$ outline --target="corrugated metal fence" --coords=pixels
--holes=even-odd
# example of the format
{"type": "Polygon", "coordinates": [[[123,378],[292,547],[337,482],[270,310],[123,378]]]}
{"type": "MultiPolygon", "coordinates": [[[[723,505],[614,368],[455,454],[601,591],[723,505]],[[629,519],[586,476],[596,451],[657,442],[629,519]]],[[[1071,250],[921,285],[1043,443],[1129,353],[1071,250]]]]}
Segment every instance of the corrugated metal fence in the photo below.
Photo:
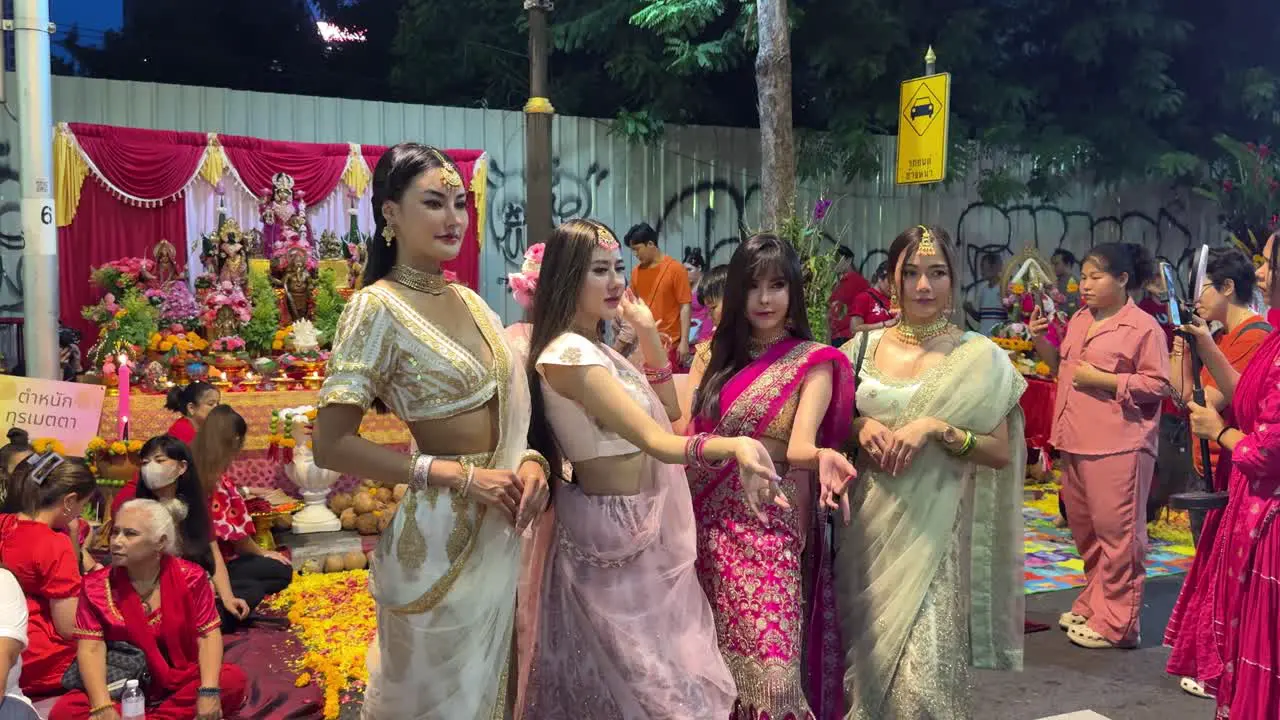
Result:
{"type": "MultiPolygon", "coordinates": [[[[53,82],[54,120],[188,131],[215,131],[282,140],[390,144],[410,138],[446,147],[485,149],[490,155],[488,230],[482,268],[483,296],[510,321],[519,313],[505,292],[504,276],[518,266],[524,247],[523,200],[524,130],[522,114],[516,112],[359,101],[56,76],[53,82]]],[[[865,269],[873,268],[894,236],[909,225],[925,222],[947,227],[966,247],[967,278],[971,276],[981,245],[1016,253],[1030,242],[1046,253],[1060,246],[1079,252],[1095,243],[1118,239],[1144,242],[1156,253],[1177,261],[1191,244],[1220,238],[1213,214],[1197,199],[1151,187],[1112,189],[1080,187],[1056,203],[993,207],[980,203],[975,189],[979,168],[962,182],[938,189],[900,188],[893,183],[894,140],[885,137],[882,148],[885,168],[877,179],[856,183],[808,183],[800,190],[800,206],[807,212],[822,195],[835,201],[823,225],[832,241],[851,247],[865,269]]],[[[621,235],[635,222],[646,221],[661,229],[666,252],[679,258],[687,248],[699,248],[712,264],[727,261],[741,227],[753,228],[759,220],[758,132],[752,129],[669,126],[662,142],[654,147],[636,146],[610,134],[607,121],[559,116],[554,122],[555,220],[587,215],[609,224],[621,235]]],[[[22,244],[18,211],[16,122],[0,113],[0,305],[21,296],[21,278],[16,266],[22,244]]]]}

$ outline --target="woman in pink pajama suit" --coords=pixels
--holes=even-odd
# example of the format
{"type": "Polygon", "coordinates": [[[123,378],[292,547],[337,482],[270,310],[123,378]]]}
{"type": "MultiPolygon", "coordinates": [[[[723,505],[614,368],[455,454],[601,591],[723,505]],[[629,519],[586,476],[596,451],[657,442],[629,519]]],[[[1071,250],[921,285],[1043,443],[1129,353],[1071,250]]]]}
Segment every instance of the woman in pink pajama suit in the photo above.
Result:
{"type": "Polygon", "coordinates": [[[1080,287],[1084,307],[1073,316],[1058,350],[1044,340],[1047,321],[1034,314],[1031,325],[1039,354],[1059,373],[1052,444],[1061,452],[1064,468],[1062,494],[1068,509],[1068,523],[1085,566],[1086,584],[1070,611],[1061,615],[1060,624],[1074,644],[1093,649],[1137,647],[1139,639],[1139,618],[1145,574],[1145,508],[1155,460],[1161,401],[1167,391],[1170,363],[1163,332],[1155,320],[1129,300],[1128,292],[1146,285],[1155,269],[1147,250],[1134,244],[1109,243],[1095,247],[1084,259],[1080,287]]]}

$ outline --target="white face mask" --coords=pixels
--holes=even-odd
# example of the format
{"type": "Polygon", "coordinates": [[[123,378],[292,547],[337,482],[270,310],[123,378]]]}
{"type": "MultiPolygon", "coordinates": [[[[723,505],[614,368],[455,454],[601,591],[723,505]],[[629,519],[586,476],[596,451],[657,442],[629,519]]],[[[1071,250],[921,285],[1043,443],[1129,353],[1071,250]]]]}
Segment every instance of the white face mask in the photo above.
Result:
{"type": "Polygon", "coordinates": [[[141,476],[144,483],[153,491],[166,487],[174,483],[182,473],[181,467],[175,463],[160,464],[156,463],[148,463],[141,468],[141,476]]]}

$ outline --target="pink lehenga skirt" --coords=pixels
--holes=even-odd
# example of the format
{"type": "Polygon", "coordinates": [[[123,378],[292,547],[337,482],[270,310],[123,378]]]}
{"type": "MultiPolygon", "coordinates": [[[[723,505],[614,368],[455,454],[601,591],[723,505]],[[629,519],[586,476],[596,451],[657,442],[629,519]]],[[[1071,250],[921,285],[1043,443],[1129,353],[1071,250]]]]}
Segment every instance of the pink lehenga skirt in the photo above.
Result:
{"type": "Polygon", "coordinates": [[[722,720],[729,716],[736,694],[733,679],[718,649],[712,613],[695,573],[695,528],[688,488],[681,470],[646,458],[643,472],[654,474],[653,489],[631,496],[587,496],[573,484],[557,483],[555,499],[555,529],[547,548],[534,646],[521,715],[524,720],[722,720]]]}

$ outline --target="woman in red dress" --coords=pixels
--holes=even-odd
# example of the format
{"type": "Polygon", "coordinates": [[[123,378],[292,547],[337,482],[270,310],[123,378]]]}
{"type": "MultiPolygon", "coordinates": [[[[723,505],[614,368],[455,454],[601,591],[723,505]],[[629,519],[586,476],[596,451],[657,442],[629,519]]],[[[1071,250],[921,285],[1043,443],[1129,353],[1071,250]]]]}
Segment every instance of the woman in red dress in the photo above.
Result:
{"type": "MultiPolygon", "coordinates": [[[[1217,718],[1224,720],[1273,720],[1280,705],[1280,610],[1280,481],[1280,332],[1271,332],[1241,375],[1229,371],[1219,381],[1219,390],[1206,390],[1207,407],[1189,403],[1191,431],[1199,437],[1214,440],[1231,454],[1228,503],[1219,521],[1208,566],[1214,578],[1207,600],[1212,610],[1201,615],[1197,632],[1208,633],[1213,642],[1203,644],[1196,670],[1200,680],[1217,699],[1217,718]],[[1229,425],[1215,408],[1229,402],[1234,419],[1229,425]]],[[[1273,328],[1279,318],[1280,290],[1277,236],[1272,234],[1264,249],[1264,262],[1257,272],[1260,287],[1271,308],[1268,319],[1273,328]]]]}
{"type": "MultiPolygon", "coordinates": [[[[220,404],[220,392],[213,386],[205,382],[194,382],[184,386],[176,386],[168,391],[165,409],[180,415],[171,425],[165,434],[178,438],[189,446],[193,443],[199,429],[213,408],[220,404]]],[[[124,503],[135,498],[137,494],[138,477],[136,475],[115,496],[111,508],[113,516],[124,503]]]]}
{"type": "Polygon", "coordinates": [[[64,531],[71,520],[78,517],[97,488],[93,475],[82,461],[47,453],[32,456],[18,466],[8,479],[6,496],[0,517],[0,560],[16,577],[27,599],[29,617],[27,649],[22,654],[23,664],[20,684],[25,694],[37,698],[62,692],[61,677],[76,655],[72,637],[77,599],[81,586],[81,570],[75,547],[64,531]]]}
{"type": "Polygon", "coordinates": [[[85,578],[73,630],[78,641],[77,659],[85,687],[62,696],[50,714],[50,720],[120,720],[120,709],[108,692],[105,666],[108,643],[126,642],[144,651],[150,680],[144,689],[149,701],[146,713],[149,720],[214,720],[235,715],[243,704],[248,679],[240,668],[223,662],[223,643],[212,588],[203,568],[174,556],[177,534],[170,511],[154,500],[135,500],[123,506],[114,526],[111,541],[112,568],[95,571],[85,578]]]}
{"type": "MultiPolygon", "coordinates": [[[[282,591],[292,581],[292,566],[289,560],[279,553],[263,549],[254,539],[256,532],[245,502],[238,491],[229,472],[231,464],[242,448],[247,430],[246,421],[228,405],[219,405],[211,411],[202,426],[192,447],[192,456],[205,496],[208,500],[213,533],[224,561],[233,597],[242,600],[252,611],[266,596],[282,591]]],[[[224,606],[220,606],[224,632],[233,632],[248,613],[230,612],[224,606]]]]}
{"type": "Polygon", "coordinates": [[[850,314],[849,323],[854,338],[860,333],[885,328],[896,315],[891,309],[889,269],[889,262],[883,262],[877,268],[873,276],[871,286],[857,295],[848,309],[850,314]]]}

